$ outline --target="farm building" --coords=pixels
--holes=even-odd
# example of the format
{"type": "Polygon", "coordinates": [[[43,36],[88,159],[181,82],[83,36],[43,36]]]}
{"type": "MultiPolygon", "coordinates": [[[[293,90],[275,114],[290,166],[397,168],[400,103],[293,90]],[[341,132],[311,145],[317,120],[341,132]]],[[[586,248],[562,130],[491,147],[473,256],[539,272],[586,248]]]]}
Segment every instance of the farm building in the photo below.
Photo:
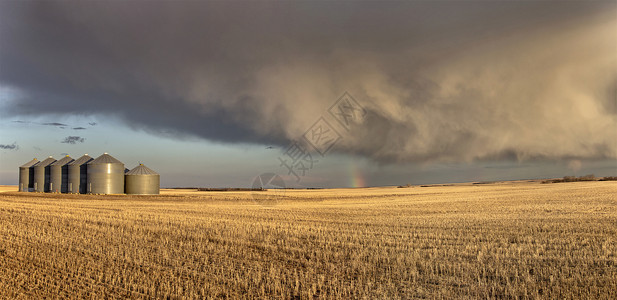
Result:
{"type": "Polygon", "coordinates": [[[87,192],[93,194],[124,194],[124,177],[125,169],[123,163],[105,152],[104,154],[89,162],[87,169],[87,192]]]}
{"type": "Polygon", "coordinates": [[[26,163],[19,168],[19,191],[26,192],[33,191],[34,187],[34,166],[39,163],[38,159],[34,158],[34,159],[26,163]]]}
{"type": "Polygon", "coordinates": [[[50,180],[50,165],[56,161],[51,155],[48,158],[40,162],[34,166],[34,191],[39,192],[50,192],[49,186],[50,180]]]}
{"type": "Polygon", "coordinates": [[[83,194],[87,193],[87,163],[94,159],[87,154],[84,155],[69,164],[69,174],[68,193],[79,193],[83,194]]]}
{"type": "Polygon", "coordinates": [[[141,164],[137,166],[129,171],[125,173],[125,192],[128,194],[159,194],[160,184],[160,175],[151,169],[141,164]]]}
{"type": "Polygon", "coordinates": [[[65,157],[55,162],[50,165],[50,192],[59,193],[68,193],[68,173],[69,163],[75,160],[68,155],[65,156],[65,157]]]}

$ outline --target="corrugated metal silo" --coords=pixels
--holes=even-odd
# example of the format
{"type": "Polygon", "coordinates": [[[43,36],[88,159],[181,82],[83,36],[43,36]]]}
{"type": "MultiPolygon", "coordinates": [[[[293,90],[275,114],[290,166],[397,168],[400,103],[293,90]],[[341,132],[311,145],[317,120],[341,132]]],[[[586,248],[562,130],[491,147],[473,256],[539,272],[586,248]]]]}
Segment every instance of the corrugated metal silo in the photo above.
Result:
{"type": "Polygon", "coordinates": [[[87,187],[88,193],[97,194],[124,194],[124,164],[105,152],[104,154],[89,162],[87,169],[87,187]]]}
{"type": "Polygon", "coordinates": [[[154,171],[147,167],[142,164],[125,173],[125,190],[126,194],[159,194],[160,186],[160,175],[154,171]]]}
{"type": "Polygon", "coordinates": [[[50,174],[50,165],[56,161],[51,155],[48,158],[40,162],[34,166],[34,192],[49,192],[50,174]]]}
{"type": "Polygon", "coordinates": [[[87,154],[85,154],[69,164],[68,171],[68,191],[71,193],[80,193],[84,194],[87,193],[87,163],[94,159],[87,154]]]}
{"type": "Polygon", "coordinates": [[[69,166],[68,164],[74,161],[68,154],[65,157],[55,162],[50,165],[50,191],[56,193],[68,193],[68,170],[69,166]]]}
{"type": "Polygon", "coordinates": [[[34,166],[39,163],[38,159],[34,158],[34,159],[19,167],[19,191],[24,192],[28,192],[33,191],[34,187],[34,166]]]}

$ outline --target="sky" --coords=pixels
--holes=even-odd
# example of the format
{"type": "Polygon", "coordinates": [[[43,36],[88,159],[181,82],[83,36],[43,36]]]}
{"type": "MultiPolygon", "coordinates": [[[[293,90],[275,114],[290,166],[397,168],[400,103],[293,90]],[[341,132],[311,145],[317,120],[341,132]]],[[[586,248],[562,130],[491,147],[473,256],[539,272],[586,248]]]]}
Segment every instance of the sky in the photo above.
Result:
{"type": "Polygon", "coordinates": [[[617,2],[613,1],[374,1],[295,2],[237,1],[0,1],[0,184],[18,184],[18,167],[33,158],[111,154],[130,168],[142,163],[160,173],[162,187],[249,187],[261,173],[278,173],[289,187],[354,187],[561,177],[567,175],[617,176],[617,2]]]}

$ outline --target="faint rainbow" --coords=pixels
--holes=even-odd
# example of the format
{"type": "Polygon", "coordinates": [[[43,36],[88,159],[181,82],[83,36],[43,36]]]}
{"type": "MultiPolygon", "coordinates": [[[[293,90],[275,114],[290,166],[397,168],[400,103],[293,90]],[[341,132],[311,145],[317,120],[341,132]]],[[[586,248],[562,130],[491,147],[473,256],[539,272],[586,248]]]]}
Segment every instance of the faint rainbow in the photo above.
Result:
{"type": "Polygon", "coordinates": [[[364,177],[364,175],[360,169],[356,167],[354,162],[353,161],[349,164],[350,178],[350,183],[351,187],[357,188],[362,187],[366,187],[366,181],[364,177]]]}

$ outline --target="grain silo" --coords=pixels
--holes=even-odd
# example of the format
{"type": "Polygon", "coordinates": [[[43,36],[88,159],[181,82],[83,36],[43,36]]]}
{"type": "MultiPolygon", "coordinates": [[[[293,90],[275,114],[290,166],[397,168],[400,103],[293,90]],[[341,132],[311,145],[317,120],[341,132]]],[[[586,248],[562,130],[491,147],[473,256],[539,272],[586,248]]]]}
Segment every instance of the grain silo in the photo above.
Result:
{"type": "Polygon", "coordinates": [[[89,162],[87,168],[87,192],[93,194],[124,194],[124,164],[105,152],[104,154],[89,162]]]}
{"type": "Polygon", "coordinates": [[[68,154],[65,157],[55,162],[50,165],[50,184],[49,188],[51,192],[56,193],[68,193],[68,173],[69,163],[75,161],[68,154]]]}
{"type": "Polygon", "coordinates": [[[125,190],[126,194],[159,194],[160,186],[160,175],[151,169],[147,167],[140,163],[138,166],[129,171],[125,173],[125,190]]]}
{"type": "Polygon", "coordinates": [[[48,158],[40,162],[34,166],[34,192],[49,192],[50,172],[50,165],[56,161],[51,155],[48,158]]]}
{"type": "Polygon", "coordinates": [[[94,159],[87,154],[85,154],[69,164],[68,169],[68,191],[71,193],[80,193],[84,194],[87,193],[87,163],[94,159]]]}
{"type": "Polygon", "coordinates": [[[36,158],[19,167],[19,191],[24,192],[28,192],[33,191],[34,187],[34,166],[39,162],[36,158]]]}

